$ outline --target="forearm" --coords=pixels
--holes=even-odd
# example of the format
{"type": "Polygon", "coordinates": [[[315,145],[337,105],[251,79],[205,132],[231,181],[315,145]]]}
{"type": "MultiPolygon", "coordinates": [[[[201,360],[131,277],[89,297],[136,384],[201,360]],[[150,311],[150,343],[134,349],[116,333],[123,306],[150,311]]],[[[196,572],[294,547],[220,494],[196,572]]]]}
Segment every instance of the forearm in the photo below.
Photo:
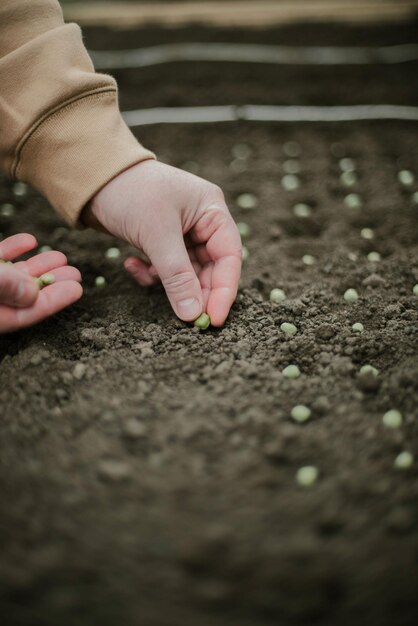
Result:
{"type": "Polygon", "coordinates": [[[116,82],[110,76],[96,73],[83,44],[79,27],[73,23],[65,25],[59,4],[54,0],[1,0],[0,5],[0,167],[11,177],[28,182],[38,189],[70,223],[76,223],[83,207],[94,194],[117,174],[134,164],[155,156],[139,144],[127,127],[119,113],[116,82]]]}

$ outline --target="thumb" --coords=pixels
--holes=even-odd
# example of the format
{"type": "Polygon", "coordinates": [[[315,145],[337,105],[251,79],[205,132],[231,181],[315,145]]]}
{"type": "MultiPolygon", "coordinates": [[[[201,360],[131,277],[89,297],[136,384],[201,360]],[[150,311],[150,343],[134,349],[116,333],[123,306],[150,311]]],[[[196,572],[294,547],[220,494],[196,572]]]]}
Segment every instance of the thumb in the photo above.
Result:
{"type": "Polygon", "coordinates": [[[202,313],[203,305],[203,296],[200,283],[191,262],[186,248],[180,223],[174,223],[163,236],[155,237],[155,241],[148,248],[147,253],[160,278],[172,307],[177,316],[184,321],[193,321],[202,313]]]}
{"type": "Polygon", "coordinates": [[[27,307],[33,304],[37,297],[39,292],[39,288],[34,278],[11,265],[2,265],[0,267],[0,303],[16,307],[27,307]]]}

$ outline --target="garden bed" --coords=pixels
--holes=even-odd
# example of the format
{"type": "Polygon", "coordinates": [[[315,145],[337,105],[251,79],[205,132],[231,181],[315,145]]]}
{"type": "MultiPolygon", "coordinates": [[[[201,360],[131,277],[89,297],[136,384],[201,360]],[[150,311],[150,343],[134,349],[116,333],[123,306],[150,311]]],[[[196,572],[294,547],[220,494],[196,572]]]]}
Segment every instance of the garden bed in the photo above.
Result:
{"type": "MultiPolygon", "coordinates": [[[[124,273],[120,260],[106,259],[105,250],[116,245],[127,255],[128,247],[100,233],[69,231],[36,193],[15,197],[10,183],[0,180],[0,201],[16,204],[15,217],[0,216],[0,230],[4,236],[22,231],[34,232],[40,243],[60,248],[83,273],[85,296],[75,306],[36,327],[0,339],[0,455],[1,513],[0,607],[7,626],[41,625],[252,626],[307,624],[411,625],[416,623],[418,570],[417,296],[411,291],[418,280],[418,156],[416,123],[379,121],[335,124],[273,124],[248,123],[141,127],[140,139],[165,162],[186,167],[222,186],[235,219],[251,227],[241,289],[225,328],[202,332],[175,319],[160,287],[142,291],[124,273]],[[310,488],[297,484],[296,473],[302,466],[316,466],[319,478],[310,488]],[[291,418],[292,407],[301,404],[311,408],[311,418],[302,425],[291,418]],[[383,415],[394,408],[404,417],[400,428],[384,426],[383,415]],[[405,470],[395,466],[395,460],[404,450],[415,454],[415,464],[405,470]],[[282,179],[298,166],[298,185],[293,191],[282,179]],[[291,363],[299,366],[301,377],[288,380],[282,370],[291,363]],[[282,288],[288,297],[281,303],[270,302],[271,289],[282,288]],[[283,322],[295,324],[298,333],[289,337],[279,329],[283,322]],[[347,288],[358,291],[359,301],[350,303],[343,298],[347,288]],[[403,185],[401,171],[415,172],[415,183],[403,185]],[[242,194],[251,194],[255,208],[244,210],[242,194]],[[105,276],[108,285],[99,290],[94,286],[97,275],[105,276]],[[359,373],[364,364],[378,369],[378,375],[359,373]],[[309,205],[308,217],[300,216],[297,204],[309,205]],[[356,180],[342,172],[351,169],[354,161],[356,180]]],[[[215,63],[199,68],[184,64],[168,67],[118,73],[123,108],[196,104],[296,103],[309,104],[392,102],[416,105],[417,63],[407,63],[373,73],[370,67],[317,70],[240,66],[236,73],[215,63]]],[[[90,47],[121,46],[111,33],[92,31],[86,35],[90,47]]],[[[370,29],[370,40],[378,44],[395,43],[393,31],[370,29]]],[[[174,39],[177,31],[154,31],[154,43],[174,39]]],[[[241,33],[241,41],[254,40],[254,33],[241,33]]],[[[351,31],[353,42],[359,42],[359,31],[351,31]]],[[[137,32],[136,41],[152,36],[137,32]]]]}

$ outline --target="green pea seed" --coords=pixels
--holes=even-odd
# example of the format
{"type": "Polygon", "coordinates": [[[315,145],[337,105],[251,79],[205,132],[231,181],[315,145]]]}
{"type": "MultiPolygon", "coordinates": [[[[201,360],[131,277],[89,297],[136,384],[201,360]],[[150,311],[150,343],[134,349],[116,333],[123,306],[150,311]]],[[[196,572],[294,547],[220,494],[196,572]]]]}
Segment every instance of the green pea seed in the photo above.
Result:
{"type": "Polygon", "coordinates": [[[369,364],[364,364],[360,369],[360,374],[366,375],[366,374],[370,373],[377,377],[379,373],[379,370],[369,364]]]}
{"type": "Polygon", "coordinates": [[[355,170],[355,164],[353,160],[353,159],[346,157],[347,158],[342,158],[339,162],[339,166],[342,172],[351,172],[355,170]]]}
{"type": "Polygon", "coordinates": [[[307,254],[302,256],[302,262],[306,265],[311,266],[315,264],[316,260],[314,256],[307,254]]]}
{"type": "Polygon", "coordinates": [[[39,253],[44,253],[52,250],[51,246],[47,245],[44,245],[39,248],[39,253]]]}
{"type": "Polygon", "coordinates": [[[310,206],[305,203],[297,203],[293,208],[293,212],[295,216],[302,218],[306,218],[311,216],[312,214],[312,210],[310,206]]]}
{"type": "Polygon", "coordinates": [[[55,282],[55,278],[52,274],[48,273],[44,273],[39,277],[35,277],[36,282],[37,282],[40,289],[41,289],[46,286],[53,284],[55,282]]]}
{"type": "Polygon", "coordinates": [[[255,209],[258,205],[258,198],[253,194],[247,193],[246,193],[239,195],[236,201],[238,206],[242,209],[248,210],[255,209]]]}
{"type": "Polygon", "coordinates": [[[252,149],[248,145],[244,143],[240,143],[233,146],[232,151],[232,155],[233,155],[235,159],[245,159],[249,158],[252,154],[252,149]]]}
{"type": "Polygon", "coordinates": [[[95,287],[99,289],[101,289],[105,287],[107,283],[105,277],[101,276],[97,276],[95,279],[95,287]]]}
{"type": "Polygon", "coordinates": [[[280,328],[285,334],[293,336],[297,333],[297,328],[294,324],[286,322],[283,322],[280,326],[280,328]]]}
{"type": "Polygon", "coordinates": [[[398,174],[398,181],[404,186],[410,186],[414,183],[415,179],[414,174],[409,170],[401,170],[398,174]]]}
{"type": "Polygon", "coordinates": [[[15,213],[15,208],[12,204],[8,203],[7,203],[0,205],[0,215],[3,217],[12,217],[15,213]]]}
{"type": "Polygon", "coordinates": [[[360,232],[361,237],[367,240],[371,240],[374,239],[374,231],[370,228],[363,228],[360,232]]]}
{"type": "Polygon", "coordinates": [[[368,253],[367,257],[368,261],[373,262],[379,262],[381,259],[381,254],[375,251],[372,251],[368,253]]]}
{"type": "Polygon", "coordinates": [[[242,246],[242,258],[243,262],[246,262],[248,259],[250,255],[249,249],[245,246],[242,246]]]}
{"type": "Polygon", "coordinates": [[[300,173],[301,169],[301,167],[299,161],[292,159],[290,160],[286,160],[283,164],[283,169],[286,174],[296,174],[300,173]]]}
{"type": "Polygon", "coordinates": [[[291,174],[287,174],[282,178],[281,183],[283,188],[287,191],[293,191],[299,188],[300,184],[299,178],[295,175],[291,174]]]}
{"type": "Polygon", "coordinates": [[[344,171],[340,177],[340,183],[346,187],[351,187],[357,184],[357,177],[354,171],[344,171]]]}
{"type": "Polygon", "coordinates": [[[28,190],[28,188],[26,184],[22,182],[16,182],[13,187],[13,192],[15,196],[17,196],[21,197],[26,195],[28,190]]]}
{"type": "Polygon", "coordinates": [[[414,456],[408,451],[404,451],[397,455],[395,459],[394,464],[395,468],[403,470],[407,469],[411,467],[414,461],[414,456]]]}
{"type": "Polygon", "coordinates": [[[275,288],[271,290],[270,295],[270,300],[273,302],[278,303],[283,302],[287,298],[286,294],[283,289],[277,288],[275,288]]]}
{"type": "Polygon", "coordinates": [[[283,151],[286,156],[293,158],[299,157],[301,155],[302,151],[301,146],[295,141],[287,141],[283,146],[283,151]]]}
{"type": "Polygon", "coordinates": [[[415,284],[413,287],[412,291],[413,295],[414,295],[418,296],[418,284],[415,284]]]}
{"type": "Polygon", "coordinates": [[[284,368],[283,372],[282,372],[285,377],[291,379],[295,379],[299,377],[300,375],[300,370],[298,366],[296,365],[288,365],[288,366],[284,368]]]}
{"type": "Polygon", "coordinates": [[[115,247],[110,247],[112,248],[107,249],[105,253],[105,257],[110,260],[114,260],[119,258],[121,254],[120,250],[119,249],[115,247]]]}
{"type": "Polygon", "coordinates": [[[318,469],[314,466],[304,466],[299,469],[296,474],[296,481],[300,486],[308,488],[312,486],[317,482],[319,475],[318,469]]]}
{"type": "Polygon", "coordinates": [[[237,222],[237,227],[241,237],[242,238],[244,239],[249,237],[251,233],[251,229],[249,225],[247,223],[243,222],[237,222]]]}
{"type": "Polygon", "coordinates": [[[383,423],[386,427],[394,429],[399,428],[402,424],[403,418],[402,420],[402,415],[399,411],[395,409],[391,409],[384,414],[382,419],[383,423]]]}
{"type": "Polygon", "coordinates": [[[195,326],[202,330],[206,330],[210,325],[211,321],[209,316],[206,313],[202,313],[194,322],[194,326],[195,326]]]}
{"type": "Polygon", "coordinates": [[[303,405],[297,405],[291,409],[291,416],[295,421],[299,423],[303,423],[310,419],[311,413],[311,411],[307,406],[303,405]]]}
{"type": "Polygon", "coordinates": [[[354,193],[350,193],[344,198],[344,202],[347,207],[353,209],[361,209],[363,205],[361,198],[358,194],[354,193]]]}
{"type": "Polygon", "coordinates": [[[343,296],[346,301],[352,303],[357,302],[359,298],[358,292],[354,289],[350,288],[345,291],[344,296],[343,296]]]}
{"type": "Polygon", "coordinates": [[[416,204],[418,204],[418,191],[417,191],[412,194],[412,201],[416,204]]]}
{"type": "Polygon", "coordinates": [[[363,332],[364,328],[363,324],[358,322],[352,325],[352,329],[356,332],[363,332]]]}

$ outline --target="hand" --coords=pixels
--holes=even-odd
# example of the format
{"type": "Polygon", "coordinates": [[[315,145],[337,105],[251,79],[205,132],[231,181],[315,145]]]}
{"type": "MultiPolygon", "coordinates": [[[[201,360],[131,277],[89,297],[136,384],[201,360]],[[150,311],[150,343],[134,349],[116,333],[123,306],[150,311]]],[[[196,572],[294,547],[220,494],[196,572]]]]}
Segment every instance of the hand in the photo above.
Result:
{"type": "Polygon", "coordinates": [[[185,321],[193,321],[203,312],[207,312],[214,326],[222,326],[237,295],[242,261],[242,251],[240,235],[225,203],[222,191],[216,186],[196,176],[157,161],[149,160],[133,166],[110,181],[93,199],[85,209],[82,219],[85,224],[98,226],[123,239],[144,252],[149,259],[149,264],[136,257],[129,257],[125,262],[125,268],[141,286],[150,286],[161,280],[173,309],[179,318],[185,321]]]}
{"type": "MultiPolygon", "coordinates": [[[[65,255],[57,251],[51,251],[36,255],[26,261],[17,262],[12,265],[0,264],[0,333],[11,332],[34,324],[50,316],[78,300],[82,294],[82,289],[79,283],[81,279],[80,272],[74,267],[68,266],[65,255]],[[54,277],[56,282],[39,291],[38,283],[32,278],[50,272],[54,277]]],[[[38,242],[31,234],[19,234],[0,241],[0,259],[10,261],[36,247],[38,242]]]]}

